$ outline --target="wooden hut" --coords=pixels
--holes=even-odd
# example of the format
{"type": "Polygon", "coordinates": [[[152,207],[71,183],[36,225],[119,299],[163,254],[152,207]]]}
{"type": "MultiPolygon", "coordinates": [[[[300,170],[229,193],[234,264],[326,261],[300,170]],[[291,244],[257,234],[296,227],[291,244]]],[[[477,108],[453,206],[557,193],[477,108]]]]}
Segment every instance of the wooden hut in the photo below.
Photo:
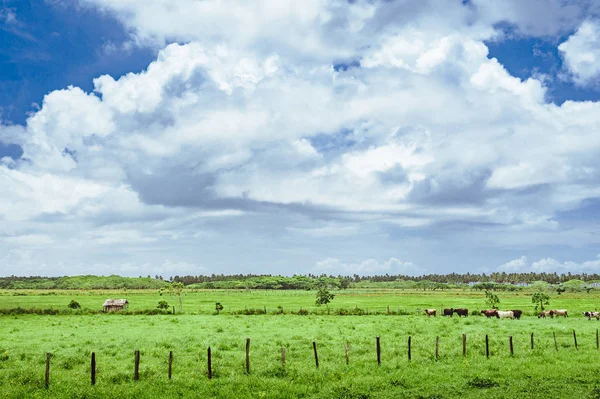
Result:
{"type": "Polygon", "coordinates": [[[104,303],[103,307],[105,312],[113,312],[122,310],[127,309],[129,302],[125,299],[107,299],[104,303]]]}

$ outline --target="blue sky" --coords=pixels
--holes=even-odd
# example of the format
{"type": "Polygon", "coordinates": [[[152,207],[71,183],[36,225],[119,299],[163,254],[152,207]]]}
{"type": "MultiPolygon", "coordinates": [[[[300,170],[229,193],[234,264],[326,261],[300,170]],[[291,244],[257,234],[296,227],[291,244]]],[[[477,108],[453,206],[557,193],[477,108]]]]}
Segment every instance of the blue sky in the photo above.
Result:
{"type": "Polygon", "coordinates": [[[140,72],[156,55],[156,51],[150,48],[134,46],[125,50],[119,48],[129,41],[129,33],[109,12],[101,12],[96,8],[81,6],[74,1],[61,2],[27,1],[5,1],[3,2],[4,16],[0,30],[0,42],[3,43],[0,52],[0,105],[3,121],[24,124],[29,112],[35,111],[33,104],[41,104],[44,95],[51,91],[73,85],[89,91],[93,88],[92,79],[102,74],[117,76],[130,72],[140,72]]]}
{"type": "Polygon", "coordinates": [[[252,7],[245,3],[195,2],[88,0],[26,2],[2,0],[0,10],[0,274],[98,274],[307,273],[350,274],[518,271],[600,272],[600,161],[600,8],[592,1],[459,1],[308,1],[302,4],[279,0],[252,7]]]}

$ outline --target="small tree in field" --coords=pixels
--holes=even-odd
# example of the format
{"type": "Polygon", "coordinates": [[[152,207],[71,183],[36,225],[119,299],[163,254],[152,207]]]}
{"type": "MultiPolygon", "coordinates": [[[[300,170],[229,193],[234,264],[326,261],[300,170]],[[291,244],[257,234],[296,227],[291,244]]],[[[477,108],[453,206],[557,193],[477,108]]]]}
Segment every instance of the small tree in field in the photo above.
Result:
{"type": "Polygon", "coordinates": [[[333,299],[336,295],[329,292],[326,287],[320,287],[317,292],[316,295],[316,305],[318,306],[325,305],[327,306],[328,314],[329,312],[329,304],[333,299]]]}
{"type": "Polygon", "coordinates": [[[174,296],[178,298],[179,306],[179,312],[182,312],[182,305],[184,284],[180,282],[172,282],[165,287],[160,290],[160,293],[161,297],[164,293],[174,296]]]}
{"type": "Polygon", "coordinates": [[[532,303],[535,304],[535,311],[538,311],[538,307],[540,311],[544,311],[544,305],[549,305],[549,301],[550,297],[545,293],[541,291],[537,292],[532,295],[532,303]]]}
{"type": "Polygon", "coordinates": [[[486,300],[486,305],[491,309],[498,309],[498,306],[500,302],[498,296],[491,292],[486,290],[485,292],[486,300]]]}
{"type": "Polygon", "coordinates": [[[222,311],[224,307],[223,306],[220,302],[216,302],[215,307],[215,309],[218,315],[219,313],[220,315],[220,311],[222,311]]]}

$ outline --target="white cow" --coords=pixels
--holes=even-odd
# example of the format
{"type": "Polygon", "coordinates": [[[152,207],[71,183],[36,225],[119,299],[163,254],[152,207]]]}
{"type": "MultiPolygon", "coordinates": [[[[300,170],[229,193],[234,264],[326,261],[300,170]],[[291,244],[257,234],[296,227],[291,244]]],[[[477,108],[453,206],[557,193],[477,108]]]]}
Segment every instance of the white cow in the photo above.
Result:
{"type": "Polygon", "coordinates": [[[514,312],[512,311],[498,311],[497,313],[497,317],[500,318],[507,318],[514,319],[514,312]]]}

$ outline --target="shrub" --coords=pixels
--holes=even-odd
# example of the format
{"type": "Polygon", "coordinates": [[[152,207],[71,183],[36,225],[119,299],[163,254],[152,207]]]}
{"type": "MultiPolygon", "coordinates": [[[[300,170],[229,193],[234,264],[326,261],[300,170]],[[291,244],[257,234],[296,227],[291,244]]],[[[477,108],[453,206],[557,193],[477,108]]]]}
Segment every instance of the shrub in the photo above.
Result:
{"type": "Polygon", "coordinates": [[[264,309],[256,308],[247,308],[245,309],[232,312],[232,314],[237,315],[255,315],[266,314],[266,313],[264,309]]]}
{"type": "Polygon", "coordinates": [[[348,309],[344,308],[339,308],[334,310],[334,314],[339,315],[351,315],[360,316],[368,314],[369,313],[365,310],[361,308],[357,307],[348,309]]]}
{"type": "Polygon", "coordinates": [[[158,304],[157,308],[160,309],[168,309],[169,307],[168,301],[162,300],[158,302],[158,304]]]}
{"type": "Polygon", "coordinates": [[[81,307],[81,306],[77,301],[73,300],[72,299],[68,305],[69,308],[74,309],[80,309],[81,307]]]}
{"type": "Polygon", "coordinates": [[[478,376],[471,379],[468,383],[468,385],[473,388],[478,388],[482,389],[487,388],[491,388],[499,386],[499,383],[489,378],[479,377],[478,376]]]}

